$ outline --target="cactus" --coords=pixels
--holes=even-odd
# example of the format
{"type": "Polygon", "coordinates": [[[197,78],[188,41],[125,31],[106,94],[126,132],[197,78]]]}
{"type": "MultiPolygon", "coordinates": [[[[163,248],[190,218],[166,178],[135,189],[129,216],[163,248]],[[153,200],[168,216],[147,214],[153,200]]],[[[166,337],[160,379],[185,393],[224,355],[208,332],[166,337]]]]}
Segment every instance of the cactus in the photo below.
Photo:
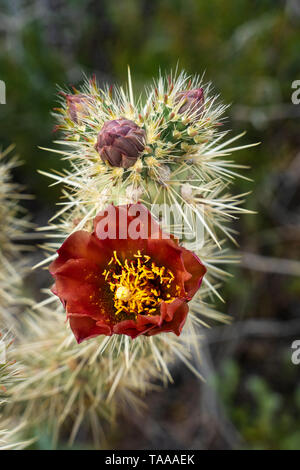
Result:
{"type": "Polygon", "coordinates": [[[34,308],[35,312],[27,318],[27,332],[17,351],[17,358],[23,358],[27,379],[15,387],[14,400],[24,412],[24,418],[34,424],[48,423],[55,443],[61,428],[68,422],[73,423],[68,438],[73,442],[82,423],[89,422],[95,440],[100,447],[104,420],[114,421],[116,413],[144,403],[144,395],[158,379],[166,385],[172,378],[170,368],[179,359],[201,378],[201,373],[193,363],[193,355],[200,352],[199,330],[216,321],[228,322],[230,318],[214,309],[214,296],[220,297],[218,289],[222,281],[227,278],[226,263],[231,263],[236,258],[228,250],[227,241],[234,241],[234,233],[229,222],[240,214],[249,212],[241,207],[245,195],[231,195],[230,186],[236,177],[246,178],[237,172],[243,167],[226,158],[233,152],[250,146],[231,146],[240,136],[226,139],[227,131],[222,130],[223,116],[226,106],[219,104],[211,92],[211,87],[196,76],[191,78],[183,72],[162,77],[139,98],[135,100],[130,72],[126,91],[123,87],[99,89],[95,79],[87,80],[80,90],[60,91],[60,107],[53,110],[58,122],[57,128],[64,137],[56,142],[64,148],[51,150],[69,163],[68,168],[61,173],[41,172],[63,186],[61,207],[47,226],[41,229],[50,236],[50,242],[45,242],[44,247],[49,253],[38,267],[54,262],[59,264],[56,252],[70,236],[73,240],[90,236],[96,216],[110,205],[143,204],[166,232],[182,247],[191,251],[199,258],[207,270],[201,287],[190,302],[190,310],[181,334],[176,336],[170,332],[149,336],[141,335],[133,339],[123,334],[104,336],[97,330],[98,335],[78,345],[65,321],[63,313],[69,302],[61,294],[62,306],[56,296],[57,286],[34,308]]]}

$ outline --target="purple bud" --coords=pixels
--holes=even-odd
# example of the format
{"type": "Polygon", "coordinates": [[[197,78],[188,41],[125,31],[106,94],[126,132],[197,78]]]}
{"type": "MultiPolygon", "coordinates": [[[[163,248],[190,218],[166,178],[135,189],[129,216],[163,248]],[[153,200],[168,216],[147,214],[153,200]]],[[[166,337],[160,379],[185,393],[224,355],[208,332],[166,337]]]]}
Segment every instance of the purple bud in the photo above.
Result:
{"type": "Polygon", "coordinates": [[[87,95],[81,94],[78,94],[74,95],[65,95],[66,101],[67,99],[68,111],[71,120],[77,124],[79,123],[80,119],[81,118],[88,115],[88,102],[89,98],[87,95]]]}
{"type": "Polygon", "coordinates": [[[195,118],[199,118],[203,110],[204,98],[204,93],[203,88],[196,88],[198,89],[187,90],[178,92],[175,98],[175,103],[178,104],[182,103],[178,111],[179,114],[182,114],[188,111],[192,114],[194,114],[195,118]]]}
{"type": "Polygon", "coordinates": [[[134,165],[140,154],[144,150],[146,135],[145,131],[132,121],[124,118],[105,122],[101,130],[98,135],[96,149],[100,155],[103,162],[108,161],[112,166],[117,167],[128,168],[134,165]]]}

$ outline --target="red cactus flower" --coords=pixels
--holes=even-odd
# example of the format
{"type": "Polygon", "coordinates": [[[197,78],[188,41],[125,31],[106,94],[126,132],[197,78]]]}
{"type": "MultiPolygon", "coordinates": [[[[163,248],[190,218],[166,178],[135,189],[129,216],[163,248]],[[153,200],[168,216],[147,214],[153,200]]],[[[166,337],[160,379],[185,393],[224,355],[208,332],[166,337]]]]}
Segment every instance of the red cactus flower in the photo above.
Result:
{"type": "Polygon", "coordinates": [[[199,88],[195,89],[182,91],[177,94],[175,98],[175,103],[178,104],[182,103],[178,111],[179,114],[182,114],[188,111],[192,114],[195,114],[195,117],[198,118],[203,110],[204,98],[204,92],[203,88],[199,88]]]}
{"type": "Polygon", "coordinates": [[[82,94],[78,94],[74,95],[65,95],[66,101],[67,99],[68,112],[71,120],[76,123],[78,124],[80,120],[80,117],[87,116],[88,114],[88,101],[89,97],[86,95],[82,94]]]}
{"type": "Polygon", "coordinates": [[[105,122],[101,130],[98,135],[97,142],[95,147],[104,162],[107,161],[113,166],[118,167],[128,168],[134,164],[145,147],[145,139],[146,135],[145,131],[132,121],[124,118],[105,122]]]}
{"type": "Polygon", "coordinates": [[[188,313],[188,302],[199,288],[206,269],[196,255],[180,246],[173,238],[162,232],[159,226],[154,220],[148,210],[141,203],[124,206],[110,206],[95,218],[93,233],[78,231],[69,236],[58,251],[58,258],[50,265],[50,271],[55,279],[53,291],[61,300],[65,307],[71,328],[78,342],[100,335],[124,334],[134,338],[140,335],[155,335],[162,332],[173,332],[180,335],[188,313]]]}

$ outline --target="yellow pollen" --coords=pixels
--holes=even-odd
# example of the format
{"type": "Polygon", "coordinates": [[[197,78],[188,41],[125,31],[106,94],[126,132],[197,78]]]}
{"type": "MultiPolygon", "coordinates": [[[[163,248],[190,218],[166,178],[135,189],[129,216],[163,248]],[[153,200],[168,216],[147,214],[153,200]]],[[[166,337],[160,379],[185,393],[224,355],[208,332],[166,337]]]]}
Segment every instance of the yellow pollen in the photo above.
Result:
{"type": "MultiPolygon", "coordinates": [[[[169,303],[173,301],[175,297],[171,295],[169,291],[173,285],[175,278],[174,274],[163,266],[157,266],[148,255],[143,255],[139,249],[130,260],[126,259],[121,262],[115,250],[111,259],[108,264],[108,268],[104,270],[102,274],[109,285],[110,290],[113,294],[113,298],[115,310],[115,315],[119,321],[127,318],[136,319],[138,314],[147,315],[159,314],[158,307],[162,301],[169,303]]],[[[181,289],[178,285],[174,285],[176,293],[178,295],[181,289]]]]}

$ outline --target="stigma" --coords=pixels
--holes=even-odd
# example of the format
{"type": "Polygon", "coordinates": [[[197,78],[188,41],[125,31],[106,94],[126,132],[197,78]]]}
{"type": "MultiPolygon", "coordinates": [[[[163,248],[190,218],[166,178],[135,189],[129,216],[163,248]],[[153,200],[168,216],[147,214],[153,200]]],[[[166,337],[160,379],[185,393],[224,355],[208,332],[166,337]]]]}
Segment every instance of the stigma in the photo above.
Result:
{"type": "Polygon", "coordinates": [[[129,288],[125,286],[118,286],[115,293],[115,298],[119,300],[126,301],[128,301],[131,295],[131,292],[129,288]]]}

